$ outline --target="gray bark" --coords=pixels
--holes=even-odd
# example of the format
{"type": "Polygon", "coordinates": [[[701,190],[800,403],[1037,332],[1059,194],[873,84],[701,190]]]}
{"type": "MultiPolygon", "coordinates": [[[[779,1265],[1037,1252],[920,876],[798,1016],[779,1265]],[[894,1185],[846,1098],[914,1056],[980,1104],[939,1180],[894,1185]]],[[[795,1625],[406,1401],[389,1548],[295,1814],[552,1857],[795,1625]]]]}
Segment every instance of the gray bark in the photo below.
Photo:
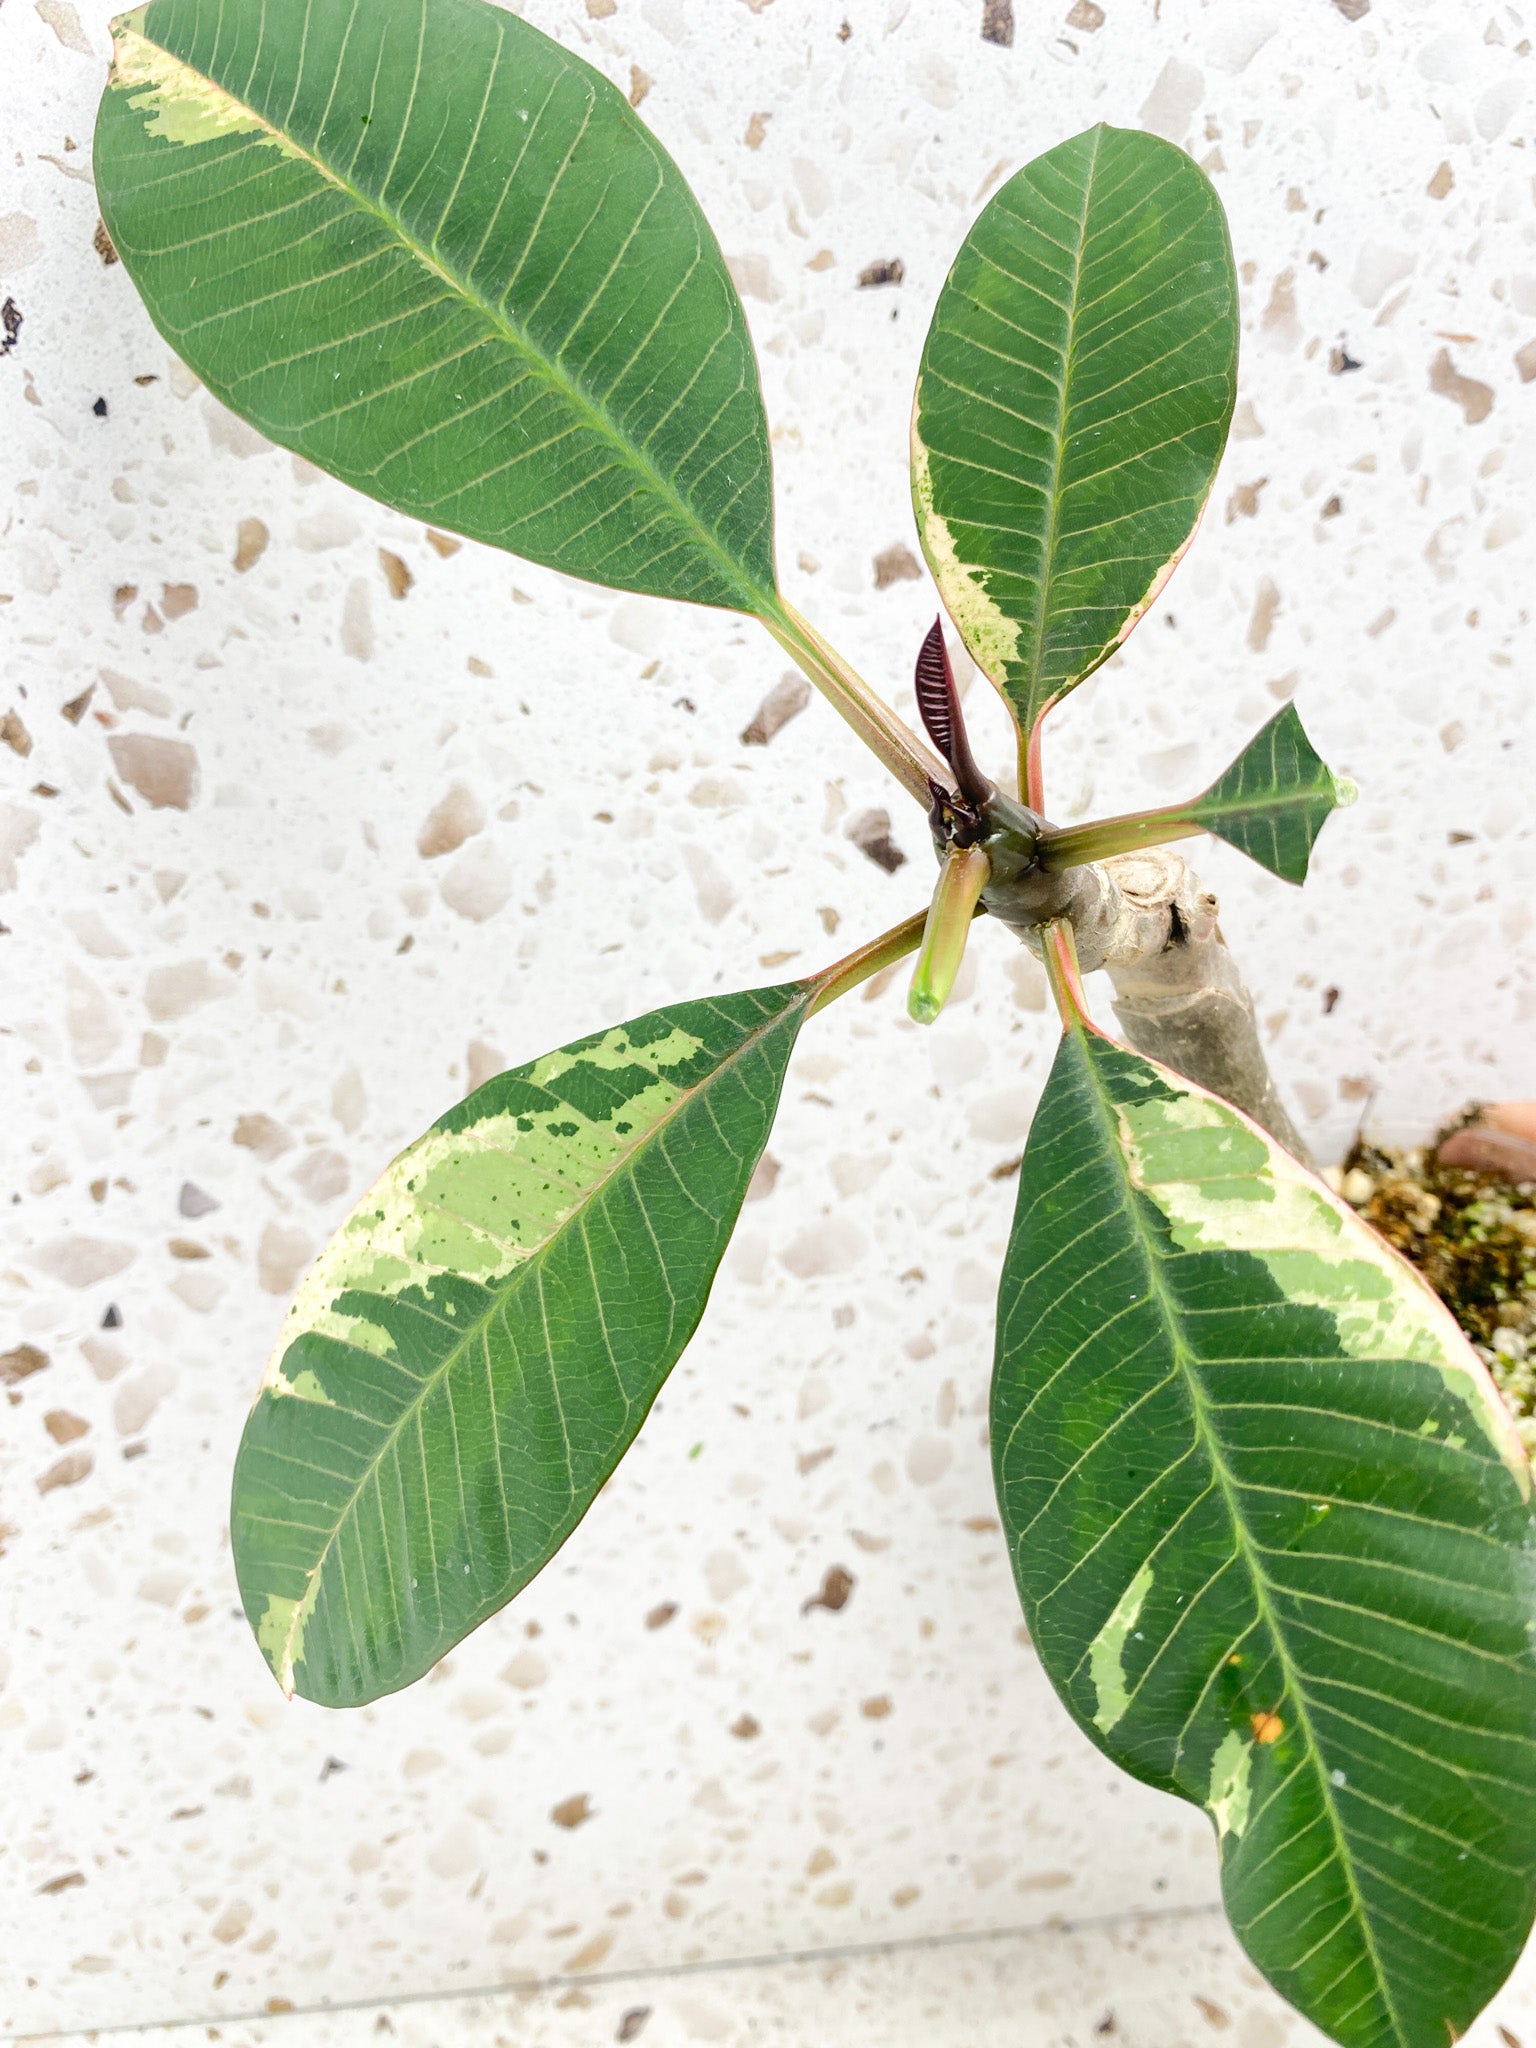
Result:
{"type": "Polygon", "coordinates": [[[1114,1011],[1131,1046],[1235,1104],[1305,1164],[1312,1157],[1277,1092],[1258,1034],[1253,1004],[1219,929],[1217,901],[1173,849],[1162,847],[1126,854],[1055,876],[1030,875],[983,893],[987,909],[1038,950],[1038,924],[1054,916],[1071,919],[1082,972],[1105,968],[1114,986],[1114,1011]]]}

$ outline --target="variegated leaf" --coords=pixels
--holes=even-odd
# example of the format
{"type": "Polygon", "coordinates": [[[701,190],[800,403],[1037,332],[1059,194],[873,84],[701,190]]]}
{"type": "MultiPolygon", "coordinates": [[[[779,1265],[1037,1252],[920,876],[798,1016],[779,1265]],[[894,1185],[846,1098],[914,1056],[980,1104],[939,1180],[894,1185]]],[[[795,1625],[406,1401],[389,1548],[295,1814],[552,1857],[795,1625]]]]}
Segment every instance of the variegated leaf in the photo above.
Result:
{"type": "Polygon", "coordinates": [[[1212,485],[1234,403],[1238,334],[1237,284],[1223,210],[1209,182],[1184,152],[1150,135],[1098,126],[1030,162],[991,198],[969,232],[935,307],[917,379],[911,439],[914,502],[920,539],[948,610],[976,662],[1005,695],[1023,729],[1113,652],[1149,606],[1188,545],[1212,485]]]}
{"type": "Polygon", "coordinates": [[[322,1254],[294,1301],[238,1453],[232,1511],[235,1562],[247,1616],[282,1687],[331,1706],[357,1705],[412,1682],[529,1581],[569,1536],[631,1442],[698,1321],[774,1114],[789,1054],[822,985],[808,982],[672,1006],[571,1045],[485,1083],[396,1160],[322,1254]]]}
{"type": "Polygon", "coordinates": [[[998,1497],[1032,1639],[1063,1700],[1090,1738],[1132,1774],[1205,1808],[1217,1831],[1227,1912],[1246,1951],[1288,2000],[1347,2048],[1440,2048],[1461,2033],[1518,1958],[1536,1903],[1536,1586],[1526,1457],[1489,1377],[1442,1303],[1363,1221],[1238,1112],[1170,1072],[1080,1026],[1066,1032],[1029,1139],[1000,1304],[991,1432],[998,1497]]]}

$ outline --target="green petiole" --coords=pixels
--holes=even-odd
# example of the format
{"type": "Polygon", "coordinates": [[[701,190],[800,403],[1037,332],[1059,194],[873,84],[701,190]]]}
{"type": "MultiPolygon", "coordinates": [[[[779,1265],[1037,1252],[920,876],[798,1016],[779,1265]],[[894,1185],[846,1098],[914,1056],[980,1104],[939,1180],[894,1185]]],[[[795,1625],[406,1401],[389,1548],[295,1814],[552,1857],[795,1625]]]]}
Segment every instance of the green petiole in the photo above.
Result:
{"type": "Polygon", "coordinates": [[[944,766],[838,652],[788,601],[777,595],[757,613],[765,627],[881,762],[926,811],[931,802],[933,782],[944,779],[944,766]]]}
{"type": "Polygon", "coordinates": [[[1056,873],[1128,852],[1156,846],[1209,832],[1210,827],[1192,815],[1190,805],[1174,806],[1163,809],[1119,816],[1081,825],[1043,831],[1040,837],[1036,856],[1039,866],[1047,873],[1056,873]]]}

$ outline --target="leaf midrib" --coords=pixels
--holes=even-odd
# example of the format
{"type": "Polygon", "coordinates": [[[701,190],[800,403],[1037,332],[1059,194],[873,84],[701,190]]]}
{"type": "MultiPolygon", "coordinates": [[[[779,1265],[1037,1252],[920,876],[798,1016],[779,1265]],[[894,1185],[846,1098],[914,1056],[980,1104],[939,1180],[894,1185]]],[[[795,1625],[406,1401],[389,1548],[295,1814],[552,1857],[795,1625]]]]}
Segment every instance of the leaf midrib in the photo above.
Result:
{"type": "MultiPolygon", "coordinates": [[[[472,1341],[482,1340],[490,1324],[531,1271],[538,1269],[552,1248],[601,1194],[611,1187],[634,1158],[669,1126],[685,1107],[793,1013],[793,1003],[756,1026],[727,1057],[690,1088],[682,1092],[663,1114],[615,1158],[607,1174],[594,1183],[547,1237],[511,1270],[502,1290],[491,1289],[493,1301],[483,1314],[464,1326],[461,1338],[423,1380],[373,1454],[365,1460],[363,1472],[338,1516],[310,1573],[283,1645],[283,1660],[291,1669],[295,1658],[295,1639],[300,1633],[308,1602],[344,1526],[356,1510],[363,1492],[408,1425],[417,1423],[428,1398],[461,1361],[472,1341]]],[[[800,1002],[809,1003],[815,988],[804,991],[800,1002]]],[[[332,1302],[348,1292],[368,1292],[342,1288],[332,1302]]]]}
{"type": "Polygon", "coordinates": [[[1062,359],[1062,375],[1057,397],[1057,416],[1051,459],[1052,481],[1029,671],[1030,719],[1037,722],[1045,707],[1036,703],[1042,680],[1045,629],[1049,611],[1049,597],[1055,573],[1055,559],[1065,468],[1066,428],[1071,409],[1070,389],[1076,350],[1076,327],[1089,213],[1104,131],[1102,122],[1093,130],[1093,143],[1084,183],[1083,204],[1073,262],[1070,303],[1067,309],[1067,346],[1062,359]]]}
{"type": "Polygon", "coordinates": [[[1202,796],[1190,808],[1190,813],[1227,820],[1243,816],[1259,817],[1276,815],[1327,801],[1328,793],[1320,785],[1260,796],[1230,800],[1215,800],[1202,796]]]}
{"type": "MultiPolygon", "coordinates": [[[[436,274],[459,298],[528,359],[531,367],[584,414],[587,422],[641,477],[695,535],[727,577],[750,602],[742,608],[756,613],[777,594],[751,577],[703,523],[673,484],[658,470],[643,449],[626,438],[578,382],[571,377],[498,308],[492,305],[414,236],[396,214],[255,109],[248,101],[165,46],[134,30],[137,35],[244,112],[267,135],[308,164],[317,175],[379,221],[422,266],[436,274]]],[[[497,64],[507,30],[499,24],[497,64]]]]}
{"type": "MultiPolygon", "coordinates": [[[[1268,1582],[1257,1558],[1258,1547],[1239,1504],[1237,1483],[1226,1460],[1198,1378],[1199,1355],[1185,1336],[1181,1315],[1168,1290],[1129,1175],[1121,1171],[1126,1201],[1148,1285],[1172,1335],[1176,1364],[1188,1394],[1196,1434],[1207,1457],[1237,1537],[1237,1550],[1251,1584],[1255,1604],[1272,1642],[1290,1696],[1295,1701],[1298,1723],[1338,1850],[1339,1859],[1383,2006],[1401,2048],[1411,2048],[1377,1948],[1375,1935],[1355,1871],[1353,1850],[1342,1824],[1312,1722],[1307,1697],[1287,1641],[1269,1598],[1268,1582]]],[[[1123,1144],[1113,1110],[1084,1044],[1083,1063],[1108,1149],[1117,1163],[1124,1160],[1123,1144]]]]}
{"type": "Polygon", "coordinates": [[[1223,836],[1226,831],[1268,825],[1277,834],[1282,827],[1301,830],[1307,837],[1308,855],[1327,817],[1336,806],[1322,789],[1312,789],[1259,799],[1247,799],[1230,803],[1209,803],[1201,797],[1181,815],[1202,828],[1223,836]]]}

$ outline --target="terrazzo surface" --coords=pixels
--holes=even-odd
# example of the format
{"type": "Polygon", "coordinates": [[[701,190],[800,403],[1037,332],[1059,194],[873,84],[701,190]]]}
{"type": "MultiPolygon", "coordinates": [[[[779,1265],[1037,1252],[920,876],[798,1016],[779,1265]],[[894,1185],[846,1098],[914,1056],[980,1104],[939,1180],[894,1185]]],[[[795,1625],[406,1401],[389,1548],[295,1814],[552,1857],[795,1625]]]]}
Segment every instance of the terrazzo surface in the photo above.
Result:
{"type": "MultiPolygon", "coordinates": [[[[923,821],[818,703],[756,747],[739,738],[784,666],[747,623],[594,590],[380,512],[235,422],[174,362],[98,241],[89,144],[111,9],[92,0],[6,0],[0,11],[0,634],[0,1153],[8,1208],[0,1265],[0,2027],[22,2037],[171,2020],[232,2043],[936,2042],[1296,2043],[1312,2036],[1252,1980],[1219,1926],[1214,1851],[1204,1818],[1116,1776],[1058,1710],[1022,1634],[995,1518],[983,1432],[993,1296],[1022,1138],[1052,1050],[1041,977],[1003,935],[982,927],[953,1010],[928,1033],[904,1020],[898,984],[853,997],[806,1030],[763,1171],[705,1321],[630,1457],[557,1563],[415,1691],[339,1717],[280,1700],[238,1615],[226,1524],[232,1450],[290,1287],[385,1161],[480,1077],[655,1003],[809,970],[918,907],[928,891],[923,821]],[[880,809],[906,862],[888,871],[859,849],[880,809]]],[[[1337,1156],[1360,1116],[1416,1134],[1471,1095],[1532,1094],[1530,526],[1536,319],[1530,9],[1442,0],[1082,0],[997,7],[903,0],[531,0],[525,12],[630,91],[700,193],[744,291],[773,429],[785,591],[900,704],[935,599],[912,562],[905,427],[923,328],[955,247],[985,193],[1022,160],[1097,119],[1155,127],[1206,164],[1230,213],[1245,295],[1241,405],[1203,533],[1150,622],[1062,714],[1048,754],[1052,812],[1068,819],[1199,789],[1285,697],[1362,801],[1328,826],[1303,895],[1214,848],[1199,856],[1252,985],[1277,1073],[1322,1156],[1337,1156]]],[[[1536,2035],[1529,1976],[1469,2038],[1488,2047],[1536,2035]]],[[[969,697],[995,758],[1002,726],[969,697]]]]}

